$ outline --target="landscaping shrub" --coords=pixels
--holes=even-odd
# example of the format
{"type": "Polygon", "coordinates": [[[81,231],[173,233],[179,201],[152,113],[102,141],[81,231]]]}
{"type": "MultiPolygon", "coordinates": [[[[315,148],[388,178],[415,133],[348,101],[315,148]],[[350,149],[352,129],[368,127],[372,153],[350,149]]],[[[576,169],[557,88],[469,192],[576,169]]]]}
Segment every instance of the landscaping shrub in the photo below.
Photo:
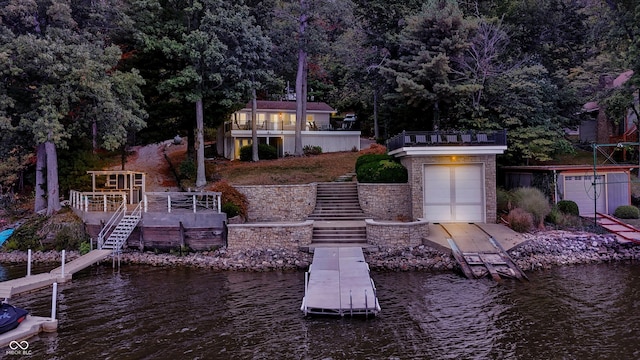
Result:
{"type": "Polygon", "coordinates": [[[408,179],[408,173],[406,168],[401,164],[392,160],[381,160],[376,162],[368,162],[359,166],[356,171],[357,177],[359,182],[368,183],[406,183],[408,179]]]}
{"type": "Polygon", "coordinates": [[[247,215],[248,203],[245,195],[241,193],[236,189],[225,181],[218,181],[209,188],[210,191],[218,192],[222,193],[221,199],[223,211],[228,210],[233,213],[227,213],[228,217],[233,217],[239,215],[246,219],[247,215]]]}
{"type": "Polygon", "coordinates": [[[360,167],[365,164],[375,162],[375,163],[379,162],[383,160],[389,160],[393,161],[394,157],[390,156],[385,153],[386,154],[377,154],[374,153],[370,154],[366,154],[359,156],[356,160],[355,167],[356,173],[360,167]]]}
{"type": "MultiPolygon", "coordinates": [[[[264,160],[268,160],[277,159],[277,149],[271,145],[265,144],[258,144],[258,155],[259,159],[264,160]]],[[[252,145],[247,145],[240,148],[240,161],[252,161],[252,145]]]]}
{"type": "Polygon", "coordinates": [[[221,208],[222,208],[222,212],[226,213],[228,218],[231,218],[237,216],[241,214],[241,212],[240,208],[236,204],[229,202],[225,203],[224,202],[221,208]]]}
{"type": "Polygon", "coordinates": [[[552,210],[549,202],[540,189],[528,187],[530,188],[519,188],[512,192],[513,206],[519,208],[520,208],[530,213],[533,217],[534,224],[539,228],[544,228],[544,220],[546,216],[552,210]]]}
{"type": "Polygon", "coordinates": [[[181,163],[179,167],[179,174],[181,179],[187,179],[192,180],[196,178],[197,168],[195,162],[191,159],[187,159],[182,162],[181,163]]]}
{"type": "Polygon", "coordinates": [[[617,207],[614,213],[614,216],[623,219],[636,219],[640,218],[640,211],[637,207],[630,205],[625,205],[617,207]]]}
{"type": "Polygon", "coordinates": [[[365,149],[361,149],[358,153],[364,155],[367,154],[386,154],[387,150],[386,146],[380,143],[374,143],[369,146],[369,147],[365,149]]]}
{"type": "Polygon", "coordinates": [[[532,214],[525,210],[520,208],[515,208],[511,210],[507,216],[507,220],[511,229],[518,232],[522,233],[531,231],[533,227],[534,218],[532,214]]]}
{"type": "Polygon", "coordinates": [[[560,200],[556,205],[557,209],[561,212],[565,214],[576,215],[574,216],[579,216],[579,209],[578,205],[574,201],[568,200],[560,200]]]}
{"type": "Polygon", "coordinates": [[[303,148],[303,153],[306,155],[318,155],[322,154],[322,148],[319,146],[305,145],[303,148]]]}
{"type": "Polygon", "coordinates": [[[501,188],[498,188],[496,193],[497,197],[497,209],[498,213],[505,214],[506,214],[510,211],[511,205],[511,196],[509,192],[501,188]]]}

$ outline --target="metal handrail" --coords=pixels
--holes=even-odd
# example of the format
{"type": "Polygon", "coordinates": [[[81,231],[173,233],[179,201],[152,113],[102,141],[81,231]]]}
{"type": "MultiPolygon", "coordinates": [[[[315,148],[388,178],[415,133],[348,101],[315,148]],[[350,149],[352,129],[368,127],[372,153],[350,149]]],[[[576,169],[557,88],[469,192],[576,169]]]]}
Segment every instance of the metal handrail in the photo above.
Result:
{"type": "MultiPolygon", "coordinates": [[[[138,205],[134,208],[128,216],[135,217],[139,219],[140,219],[142,215],[142,203],[138,203],[138,205]]],[[[114,254],[117,250],[119,252],[123,243],[126,242],[126,239],[122,240],[118,240],[115,245],[113,250],[114,254]]]]}
{"type": "Polygon", "coordinates": [[[103,244],[105,239],[113,230],[117,225],[123,216],[124,217],[126,214],[126,207],[127,209],[126,200],[126,195],[121,204],[115,212],[103,227],[98,236],[98,249],[102,249],[103,244]]]}

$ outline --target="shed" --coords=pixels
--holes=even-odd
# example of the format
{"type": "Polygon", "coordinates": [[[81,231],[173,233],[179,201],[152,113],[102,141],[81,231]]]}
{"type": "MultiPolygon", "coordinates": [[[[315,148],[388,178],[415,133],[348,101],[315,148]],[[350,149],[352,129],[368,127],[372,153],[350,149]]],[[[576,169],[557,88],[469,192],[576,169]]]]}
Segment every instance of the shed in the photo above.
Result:
{"type": "Polygon", "coordinates": [[[631,179],[630,174],[631,170],[638,168],[638,165],[618,164],[616,165],[597,165],[595,169],[593,165],[560,165],[538,166],[510,166],[501,168],[504,188],[508,190],[520,187],[536,187],[543,191],[555,203],[561,200],[571,200],[577,204],[581,215],[591,215],[595,212],[607,214],[613,214],[617,207],[631,204],[631,179]]]}

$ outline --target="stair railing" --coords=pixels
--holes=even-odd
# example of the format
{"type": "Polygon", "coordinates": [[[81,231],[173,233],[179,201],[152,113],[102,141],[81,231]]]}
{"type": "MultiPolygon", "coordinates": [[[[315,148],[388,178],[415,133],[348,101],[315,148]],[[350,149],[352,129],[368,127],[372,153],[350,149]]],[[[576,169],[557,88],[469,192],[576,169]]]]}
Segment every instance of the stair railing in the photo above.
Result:
{"type": "MultiPolygon", "coordinates": [[[[142,210],[143,206],[141,202],[131,211],[132,212],[128,215],[131,217],[137,218],[138,220],[141,218],[142,210]]],[[[118,252],[120,251],[122,246],[126,241],[128,237],[127,235],[127,238],[117,239],[113,250],[114,252],[118,252]]],[[[131,233],[130,231],[129,234],[131,233]]]]}
{"type": "Polygon", "coordinates": [[[111,217],[103,227],[98,235],[98,249],[101,250],[105,240],[110,234],[120,221],[126,214],[127,202],[126,196],[123,196],[123,200],[120,206],[119,206],[111,217]]]}

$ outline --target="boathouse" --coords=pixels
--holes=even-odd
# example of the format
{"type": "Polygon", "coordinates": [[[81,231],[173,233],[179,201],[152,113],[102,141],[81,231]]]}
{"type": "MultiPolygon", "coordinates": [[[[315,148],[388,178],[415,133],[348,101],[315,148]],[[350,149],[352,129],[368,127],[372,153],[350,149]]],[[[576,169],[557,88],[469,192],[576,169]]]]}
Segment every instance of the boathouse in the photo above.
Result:
{"type": "Polygon", "coordinates": [[[87,171],[91,178],[91,191],[71,191],[69,203],[73,210],[84,222],[88,232],[99,248],[120,249],[130,247],[142,250],[147,248],[162,249],[189,248],[195,250],[207,250],[226,245],[226,214],[221,211],[221,192],[148,192],[145,187],[146,173],[131,171],[87,171]]]}
{"type": "Polygon", "coordinates": [[[494,223],[496,219],[496,155],[504,153],[507,147],[505,130],[497,131],[470,132],[451,131],[403,132],[388,140],[387,145],[389,154],[399,158],[402,164],[407,168],[411,203],[411,217],[415,219],[419,218],[432,223],[451,222],[487,222],[494,223]]]}

